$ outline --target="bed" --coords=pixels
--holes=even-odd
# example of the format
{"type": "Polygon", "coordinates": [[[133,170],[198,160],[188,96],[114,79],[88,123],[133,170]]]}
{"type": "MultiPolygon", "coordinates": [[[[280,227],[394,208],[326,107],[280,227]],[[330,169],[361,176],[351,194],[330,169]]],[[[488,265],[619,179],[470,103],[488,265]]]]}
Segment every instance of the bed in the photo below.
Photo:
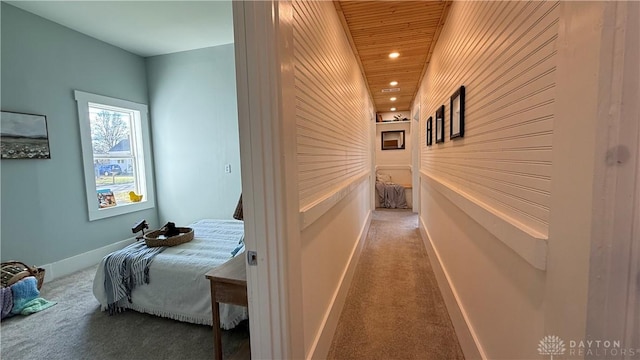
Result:
{"type": "MultiPolygon", "coordinates": [[[[211,300],[209,282],[205,277],[205,273],[231,259],[233,253],[242,257],[243,222],[236,220],[222,220],[204,219],[188,225],[194,229],[194,240],[174,247],[167,247],[153,257],[148,266],[148,284],[138,284],[131,290],[130,301],[118,301],[118,310],[129,309],[145,313],[197,324],[212,325],[211,300]]],[[[100,262],[94,279],[93,292],[103,311],[109,310],[105,265],[109,255],[100,262]]],[[[248,318],[248,310],[244,307],[225,304],[220,305],[221,329],[231,329],[241,321],[248,318]]]]}

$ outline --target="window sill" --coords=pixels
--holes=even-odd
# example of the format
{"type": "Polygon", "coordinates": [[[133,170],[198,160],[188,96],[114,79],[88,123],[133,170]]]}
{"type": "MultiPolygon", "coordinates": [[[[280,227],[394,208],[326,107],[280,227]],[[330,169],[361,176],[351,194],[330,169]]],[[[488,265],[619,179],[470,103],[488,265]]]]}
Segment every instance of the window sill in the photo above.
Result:
{"type": "Polygon", "coordinates": [[[116,206],[114,207],[99,209],[93,209],[89,211],[89,220],[91,221],[103,219],[115,216],[127,214],[143,210],[150,209],[155,207],[154,201],[147,200],[142,202],[116,206]]]}

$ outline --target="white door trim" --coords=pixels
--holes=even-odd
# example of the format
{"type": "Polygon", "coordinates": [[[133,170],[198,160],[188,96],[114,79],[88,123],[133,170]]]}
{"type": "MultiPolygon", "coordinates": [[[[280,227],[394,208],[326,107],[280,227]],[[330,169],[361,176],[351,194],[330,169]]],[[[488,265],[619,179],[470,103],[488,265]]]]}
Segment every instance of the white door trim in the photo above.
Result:
{"type": "Polygon", "coordinates": [[[640,70],[638,66],[640,59],[640,39],[639,30],[640,4],[633,2],[617,2],[611,4],[609,27],[604,32],[606,42],[611,46],[603,57],[601,72],[609,81],[601,85],[599,103],[602,134],[596,143],[596,152],[607,154],[598,161],[595,169],[597,186],[595,190],[593,239],[591,250],[588,310],[586,338],[597,340],[619,340],[624,348],[640,346],[637,340],[633,343],[633,332],[638,330],[633,323],[638,317],[637,309],[640,254],[638,189],[640,166],[640,117],[639,90],[640,70]]]}
{"type": "Polygon", "coordinates": [[[252,359],[288,359],[304,357],[304,338],[302,318],[302,296],[298,215],[299,211],[296,156],[295,97],[293,78],[293,12],[291,2],[275,1],[233,2],[233,7],[238,103],[238,107],[246,249],[258,252],[258,266],[247,266],[247,273],[252,359]]]}
{"type": "MultiPolygon", "coordinates": [[[[376,126],[376,120],[377,114],[373,112],[373,109],[370,109],[372,116],[370,123],[370,179],[369,177],[370,185],[370,198],[371,210],[374,211],[376,210],[376,191],[375,186],[377,178],[376,153],[376,134],[377,130],[376,126]]],[[[373,101],[370,102],[373,104],[373,101]]]]}
{"type": "Polygon", "coordinates": [[[420,174],[420,157],[422,144],[421,143],[421,130],[419,96],[419,92],[416,96],[414,105],[412,109],[411,127],[412,145],[412,211],[415,213],[420,213],[420,194],[421,188],[420,183],[421,179],[420,174]],[[418,115],[417,119],[413,116],[417,114],[418,115]]]}

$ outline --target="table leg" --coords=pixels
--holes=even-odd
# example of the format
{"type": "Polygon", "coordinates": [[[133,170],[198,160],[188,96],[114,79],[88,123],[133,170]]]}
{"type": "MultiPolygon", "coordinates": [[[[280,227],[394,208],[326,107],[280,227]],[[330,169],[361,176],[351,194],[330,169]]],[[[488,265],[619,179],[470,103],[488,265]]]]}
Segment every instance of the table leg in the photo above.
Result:
{"type": "Polygon", "coordinates": [[[214,352],[216,360],[222,360],[222,345],[221,336],[220,323],[219,304],[216,298],[215,287],[212,281],[211,286],[211,291],[213,323],[214,352]]]}

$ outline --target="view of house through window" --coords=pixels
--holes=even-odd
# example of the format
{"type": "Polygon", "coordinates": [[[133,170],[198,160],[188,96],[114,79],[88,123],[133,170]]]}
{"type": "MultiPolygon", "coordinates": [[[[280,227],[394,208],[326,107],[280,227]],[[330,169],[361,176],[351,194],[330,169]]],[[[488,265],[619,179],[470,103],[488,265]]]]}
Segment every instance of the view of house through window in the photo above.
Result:
{"type": "Polygon", "coordinates": [[[131,121],[139,116],[139,112],[125,109],[116,109],[99,104],[89,103],[89,116],[93,154],[93,159],[96,187],[100,208],[123,205],[143,200],[145,195],[140,192],[139,180],[140,176],[137,169],[138,158],[135,150],[138,140],[131,121]]]}

